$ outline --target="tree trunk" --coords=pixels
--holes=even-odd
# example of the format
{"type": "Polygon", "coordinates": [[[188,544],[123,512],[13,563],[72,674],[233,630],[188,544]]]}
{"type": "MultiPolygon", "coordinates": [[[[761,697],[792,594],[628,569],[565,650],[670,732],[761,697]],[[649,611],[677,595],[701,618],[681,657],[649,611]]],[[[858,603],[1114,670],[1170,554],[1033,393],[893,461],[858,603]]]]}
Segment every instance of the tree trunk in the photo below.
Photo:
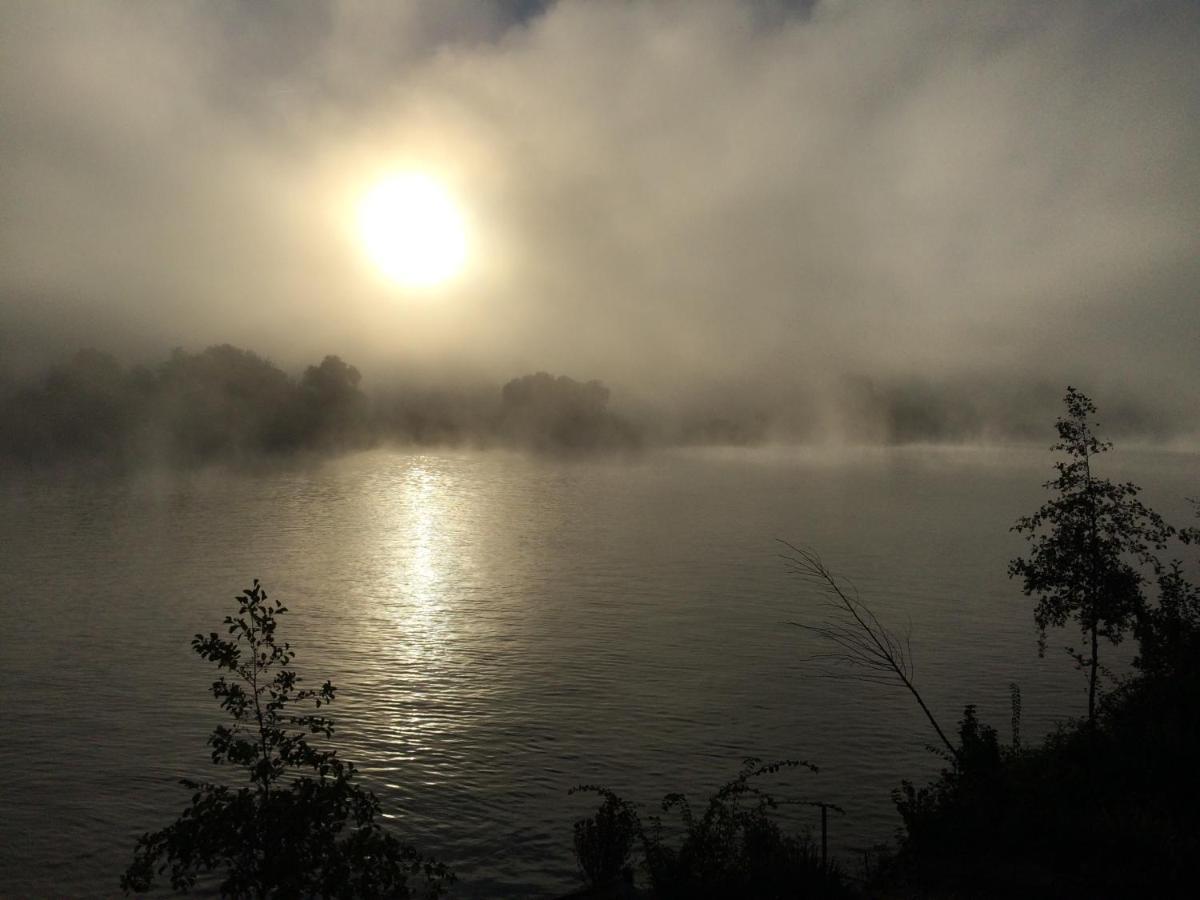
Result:
{"type": "Polygon", "coordinates": [[[1089,680],[1088,715],[1089,725],[1094,725],[1095,715],[1095,705],[1098,669],[1098,631],[1097,624],[1093,622],[1091,630],[1091,654],[1089,680]]]}

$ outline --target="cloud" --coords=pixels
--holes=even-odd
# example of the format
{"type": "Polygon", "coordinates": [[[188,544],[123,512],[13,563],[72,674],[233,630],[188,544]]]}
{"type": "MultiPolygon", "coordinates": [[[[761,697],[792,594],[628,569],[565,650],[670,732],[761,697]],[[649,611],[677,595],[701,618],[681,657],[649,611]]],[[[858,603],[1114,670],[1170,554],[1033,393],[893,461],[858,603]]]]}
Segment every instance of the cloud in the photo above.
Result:
{"type": "Polygon", "coordinates": [[[1198,377],[1200,198],[1200,75],[1193,64],[1200,14],[1192,3],[919,4],[721,2],[484,4],[463,1],[433,4],[6,4],[0,100],[5,125],[0,174],[0,299],[16,329],[95,333],[153,344],[231,340],[283,358],[341,351],[369,372],[397,365],[472,369],[502,377],[542,368],[602,379],[636,393],[674,399],[717,389],[787,396],[850,374],[1008,382],[1033,378],[1116,386],[1158,398],[1198,377]],[[478,265],[441,299],[396,296],[367,269],[347,227],[355,191],[396,165],[426,166],[448,180],[471,217],[478,265]]]}

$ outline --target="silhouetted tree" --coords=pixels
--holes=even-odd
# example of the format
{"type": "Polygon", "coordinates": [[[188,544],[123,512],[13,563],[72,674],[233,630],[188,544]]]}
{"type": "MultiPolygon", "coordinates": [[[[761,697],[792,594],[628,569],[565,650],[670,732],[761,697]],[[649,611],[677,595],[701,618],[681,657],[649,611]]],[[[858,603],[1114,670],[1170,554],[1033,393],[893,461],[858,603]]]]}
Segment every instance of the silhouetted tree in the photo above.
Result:
{"type": "Polygon", "coordinates": [[[317,711],[334,699],[335,688],[328,680],[317,690],[300,687],[301,679],[289,666],[295,656],[288,643],[276,640],[277,617],[288,611],[279,601],[271,602],[257,581],[238,598],[238,614],[224,618],[228,636],[197,634],[191,644],[196,653],[224,672],[212,685],[212,693],[234,724],[217,726],[209,739],[214,763],[239,768],[245,778],[241,786],[184,780],[192,801],[175,823],[138,839],[134,860],[120,881],[125,892],[150,890],[157,875],[167,875],[173,890],[187,892],[205,874],[219,875],[221,895],[241,897],[411,897],[410,878],[420,875],[430,896],[438,896],[451,873],[396,839],[374,822],[380,806],[374,795],[354,783],[355,769],[331,751],[318,749],[309,742],[312,736],[332,736],[334,722],[317,711]]]}
{"type": "Polygon", "coordinates": [[[154,388],[154,409],[149,426],[162,428],[169,458],[186,460],[203,460],[295,448],[299,438],[296,422],[296,392],[294,383],[281,369],[252,352],[223,343],[194,354],[177,348],[157,370],[154,388]]]}
{"type": "Polygon", "coordinates": [[[1064,626],[1071,617],[1077,620],[1091,648],[1087,653],[1068,648],[1073,660],[1088,673],[1088,720],[1095,720],[1101,638],[1115,645],[1148,608],[1143,589],[1146,579],[1139,566],[1158,565],[1153,550],[1161,550],[1172,531],[1159,516],[1138,500],[1139,488],[1130,482],[1117,484],[1094,475],[1093,459],[1112,446],[1096,437],[1090,417],[1096,412],[1093,401],[1071,386],[1064,397],[1067,413],[1056,422],[1059,440],[1051,449],[1064,453],[1066,458],[1055,463],[1059,476],[1044,485],[1053,495],[1035,514],[1018,519],[1012,530],[1026,535],[1030,555],[1010,561],[1009,577],[1022,577],[1024,594],[1038,598],[1034,616],[1039,630],[1039,652],[1044,653],[1046,629],[1064,626]]]}
{"type": "Polygon", "coordinates": [[[357,368],[346,363],[337,355],[326,355],[319,365],[307,367],[300,380],[299,388],[308,424],[310,437],[320,442],[342,445],[354,443],[360,440],[367,421],[367,401],[360,388],[361,374],[357,368]]]}
{"type": "Polygon", "coordinates": [[[629,446],[638,442],[634,431],[628,423],[608,411],[609,389],[597,381],[580,382],[566,376],[552,376],[544,371],[511,380],[502,389],[501,430],[508,437],[542,450],[585,450],[629,446]]]}
{"type": "Polygon", "coordinates": [[[90,349],[79,350],[65,363],[54,365],[36,382],[11,390],[0,406],[0,453],[28,462],[49,462],[65,458],[118,457],[125,451],[131,431],[142,412],[145,398],[131,378],[129,372],[109,354],[90,349]]]}

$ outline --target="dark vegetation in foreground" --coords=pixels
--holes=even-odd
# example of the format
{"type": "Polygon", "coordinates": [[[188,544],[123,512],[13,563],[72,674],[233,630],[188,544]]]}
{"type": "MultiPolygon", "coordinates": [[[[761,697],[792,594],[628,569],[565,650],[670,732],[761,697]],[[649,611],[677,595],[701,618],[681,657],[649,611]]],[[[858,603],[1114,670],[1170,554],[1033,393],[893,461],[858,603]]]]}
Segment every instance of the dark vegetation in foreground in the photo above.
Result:
{"type": "MultiPolygon", "coordinates": [[[[865,872],[851,876],[807,830],[791,828],[786,806],[841,812],[825,799],[775,797],[764,785],[772,775],[817,771],[810,763],[748,760],[742,772],[697,808],[681,793],[669,793],[651,813],[602,786],[584,785],[573,790],[600,798],[597,810],[574,825],[574,847],[585,888],[575,897],[737,898],[1192,897],[1200,848],[1200,790],[1196,788],[1200,741],[1200,592],[1168,550],[1200,545],[1200,527],[1173,528],[1140,502],[1136,485],[1112,483],[1096,475],[1096,461],[1110,446],[1096,437],[1089,398],[1069,388],[1047,503],[1013,527],[1028,538],[1027,555],[1012,561],[1009,572],[1037,602],[1034,616],[1044,651],[1047,629],[1077,625],[1085,649],[1065,648],[1089,686],[1087,716],[1064,724],[1038,744],[1022,743],[1019,687],[1012,685],[1012,716],[1006,741],[967,705],[952,739],[915,685],[909,644],[880,621],[852,588],[810,551],[785,544],[789,566],[824,595],[826,621],[797,623],[827,646],[825,660],[851,677],[900,688],[919,704],[937,736],[946,766],[937,780],[920,788],[906,781],[892,794],[903,823],[894,848],[878,853],[865,872]],[[1100,662],[1102,649],[1130,635],[1139,645],[1132,673],[1117,679],[1100,662]]],[[[177,891],[210,882],[230,897],[435,897],[451,886],[451,873],[377,825],[378,800],[354,782],[354,768],[308,740],[333,733],[332,722],[316,710],[333,699],[333,685],[303,690],[291,669],[292,650],[275,640],[276,616],[286,611],[256,584],[239,598],[239,614],[225,619],[229,637],[197,635],[192,647],[226,673],[211,688],[235,724],[216,728],[210,739],[213,761],[242,772],[232,783],[187,783],[193,802],[173,825],[142,837],[121,886],[139,892],[165,877],[177,891]]]]}
{"type": "Polygon", "coordinates": [[[1200,851],[1200,793],[1197,766],[1200,746],[1200,588],[1186,580],[1182,561],[1162,556],[1175,540],[1183,547],[1200,545],[1200,527],[1173,528],[1140,501],[1135,484],[1115,484],[1096,475],[1097,458],[1111,447],[1095,435],[1091,400],[1070,387],[1065,398],[1066,414],[1058,420],[1057,477],[1045,484],[1050,496],[1044,506],[1012,527],[1027,538],[1028,554],[1011,562],[1009,575],[1021,578],[1026,595],[1036,598],[1035,617],[1043,653],[1048,629],[1077,625],[1085,648],[1065,647],[1068,656],[1089,681],[1087,718],[1064,724],[1037,747],[1021,744],[1019,692],[1015,691],[1010,741],[1006,744],[967,707],[959,726],[959,740],[939,781],[921,789],[906,782],[894,796],[905,827],[887,879],[927,896],[1077,897],[1192,896],[1198,883],[1194,865],[1200,851]],[[1109,676],[1115,688],[1101,695],[1102,650],[1129,635],[1138,643],[1133,673],[1121,679],[1109,676]]]}
{"type": "Polygon", "coordinates": [[[632,894],[635,881],[634,861],[648,884],[648,895],[663,900],[740,898],[849,897],[856,895],[837,863],[829,860],[824,839],[819,847],[807,831],[789,831],[777,818],[783,804],[837,808],[819,801],[781,801],[761,786],[764,778],[796,767],[818,772],[810,763],[789,760],[766,764],[756,759],[747,759],[740,774],[717,791],[698,812],[683,793],[668,793],[661,802],[662,814],[675,816],[673,823],[654,813],[644,819],[636,806],[603,787],[583,784],[572,791],[598,794],[602,801],[595,814],[574,823],[574,849],[580,869],[594,896],[610,892],[632,894]]]}

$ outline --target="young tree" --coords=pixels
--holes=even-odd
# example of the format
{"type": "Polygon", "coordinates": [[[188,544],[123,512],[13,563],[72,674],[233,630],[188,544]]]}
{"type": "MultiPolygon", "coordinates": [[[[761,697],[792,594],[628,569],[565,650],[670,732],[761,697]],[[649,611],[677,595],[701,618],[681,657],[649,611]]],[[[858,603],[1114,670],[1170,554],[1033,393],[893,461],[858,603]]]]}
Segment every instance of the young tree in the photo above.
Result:
{"type": "Polygon", "coordinates": [[[125,892],[150,890],[157,876],[168,875],[172,889],[186,893],[202,875],[218,875],[222,897],[412,897],[410,878],[422,877],[429,896],[438,896],[452,876],[444,865],[429,861],[374,822],[380,807],[375,795],[353,783],[356,769],[337,757],[336,751],[320,750],[308,742],[311,735],[332,736],[333,721],[316,711],[334,700],[335,687],[327,681],[317,690],[298,687],[302,679],[288,667],[295,656],[288,643],[276,641],[277,617],[288,610],[277,600],[271,603],[258,580],[238,598],[238,615],[224,618],[229,639],[214,633],[194,636],[193,650],[224,672],[212,685],[213,695],[233,720],[232,726],[218,725],[209,738],[214,763],[239,768],[245,778],[241,786],[182,780],[192,792],[191,803],[175,823],[138,839],[134,859],[120,881],[125,892]]]}
{"type": "Polygon", "coordinates": [[[1034,616],[1039,630],[1039,653],[1044,653],[1047,628],[1064,626],[1072,618],[1078,622],[1091,651],[1084,653],[1068,647],[1068,652],[1088,674],[1088,722],[1095,720],[1101,638],[1115,645],[1133,625],[1147,614],[1147,603],[1143,589],[1147,580],[1142,570],[1145,566],[1159,567],[1154,551],[1163,549],[1173,530],[1138,499],[1140,489],[1132,483],[1114,483],[1093,474],[1093,459],[1112,447],[1095,435],[1091,418],[1096,409],[1089,397],[1069,386],[1064,399],[1067,413],[1055,422],[1060,440],[1050,448],[1066,455],[1054,464],[1059,476],[1044,485],[1053,495],[1035,514],[1020,518],[1011,529],[1026,536],[1029,554],[1009,562],[1009,577],[1022,577],[1024,594],[1038,598],[1034,616]]]}

